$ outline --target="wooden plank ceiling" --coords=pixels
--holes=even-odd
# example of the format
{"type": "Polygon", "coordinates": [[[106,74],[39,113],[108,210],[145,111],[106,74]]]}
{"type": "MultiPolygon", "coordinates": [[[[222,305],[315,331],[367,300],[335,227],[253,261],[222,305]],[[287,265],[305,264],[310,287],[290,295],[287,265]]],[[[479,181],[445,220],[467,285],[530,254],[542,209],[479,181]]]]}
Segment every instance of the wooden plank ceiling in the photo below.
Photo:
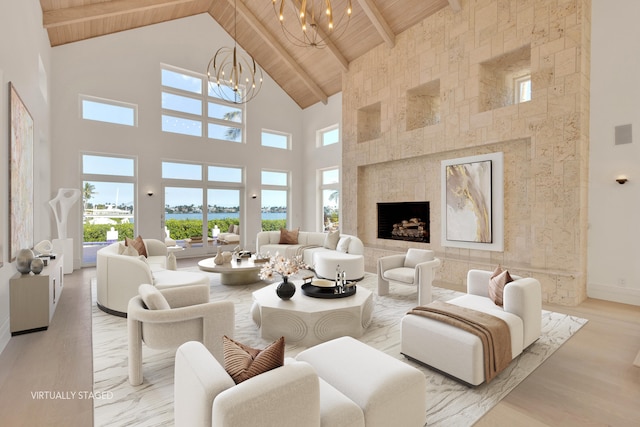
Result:
{"type": "MultiPolygon", "coordinates": [[[[456,11],[460,9],[459,0],[352,0],[353,11],[349,26],[339,38],[332,39],[332,46],[320,49],[294,46],[284,35],[271,0],[215,0],[40,0],[43,13],[43,26],[48,31],[51,47],[203,13],[207,13],[233,36],[234,32],[234,3],[237,8],[237,18],[236,35],[238,44],[255,58],[256,62],[278,83],[302,109],[319,102],[326,102],[328,97],[342,91],[342,72],[348,70],[350,62],[380,44],[394,45],[396,35],[447,6],[456,11]]],[[[344,10],[347,0],[332,0],[334,12],[344,10]]],[[[203,68],[210,58],[203,58],[203,68]]]]}

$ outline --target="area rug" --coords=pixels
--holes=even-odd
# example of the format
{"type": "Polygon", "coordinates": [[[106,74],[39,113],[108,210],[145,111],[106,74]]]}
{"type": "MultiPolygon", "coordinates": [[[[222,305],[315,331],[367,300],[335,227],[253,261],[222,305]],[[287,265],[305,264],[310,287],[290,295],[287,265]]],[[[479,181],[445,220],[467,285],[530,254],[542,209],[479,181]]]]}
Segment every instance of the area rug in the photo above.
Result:
{"type": "MultiPolygon", "coordinates": [[[[585,324],[588,320],[554,312],[542,311],[542,336],[490,383],[471,388],[405,358],[400,353],[400,320],[405,313],[416,305],[417,295],[414,287],[392,285],[388,296],[378,296],[375,292],[377,281],[376,275],[368,274],[358,285],[374,291],[375,307],[372,323],[359,340],[421,370],[427,379],[427,403],[426,426],[469,426],[475,423],[585,324]]],[[[173,385],[174,351],[152,350],[143,345],[143,362],[144,384],[132,387],[128,382],[127,361],[127,336],[126,319],[106,314],[98,309],[94,300],[93,307],[94,406],[95,426],[173,426],[173,385]]],[[[261,349],[271,342],[259,337],[257,328],[251,319],[252,292],[265,286],[264,282],[243,286],[227,286],[219,284],[219,274],[211,273],[211,300],[228,299],[235,302],[236,322],[236,340],[261,349]]],[[[433,299],[446,301],[461,294],[457,292],[440,288],[433,288],[433,299]]],[[[298,345],[286,344],[286,356],[294,356],[305,348],[298,345]]],[[[95,279],[93,293],[95,299],[95,279]]]]}

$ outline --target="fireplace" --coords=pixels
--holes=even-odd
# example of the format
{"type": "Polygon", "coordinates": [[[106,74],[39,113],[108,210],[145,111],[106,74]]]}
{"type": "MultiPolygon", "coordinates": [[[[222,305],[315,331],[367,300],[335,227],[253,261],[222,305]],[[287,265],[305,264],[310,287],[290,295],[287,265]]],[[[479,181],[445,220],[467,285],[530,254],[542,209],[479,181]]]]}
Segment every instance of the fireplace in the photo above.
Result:
{"type": "Polygon", "coordinates": [[[426,243],[430,243],[429,220],[429,201],[421,201],[419,202],[399,202],[377,203],[378,225],[378,239],[384,239],[401,240],[426,243]]]}

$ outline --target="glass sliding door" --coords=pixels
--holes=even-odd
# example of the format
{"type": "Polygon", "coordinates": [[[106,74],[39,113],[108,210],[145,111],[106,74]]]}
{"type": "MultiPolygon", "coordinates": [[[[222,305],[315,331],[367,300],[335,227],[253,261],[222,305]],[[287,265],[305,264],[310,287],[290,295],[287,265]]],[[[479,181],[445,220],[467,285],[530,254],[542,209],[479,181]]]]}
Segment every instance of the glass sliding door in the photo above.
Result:
{"type": "Polygon", "coordinates": [[[90,155],[82,155],[83,176],[82,187],[83,235],[82,266],[88,266],[95,265],[97,250],[113,242],[135,237],[135,164],[134,159],[90,155]]]}
{"type": "Polygon", "coordinates": [[[207,232],[203,225],[204,212],[203,207],[203,188],[175,187],[168,186],[164,188],[165,218],[165,231],[168,232],[168,237],[176,241],[177,245],[186,248],[202,248],[210,243],[207,238],[207,232]]]}
{"type": "MultiPolygon", "coordinates": [[[[226,233],[230,232],[239,235],[240,217],[240,209],[241,191],[238,189],[219,189],[211,188],[207,190],[207,200],[208,206],[207,223],[209,235],[214,238],[214,243],[218,243],[217,239],[220,233],[226,233]],[[238,232],[235,232],[235,227],[231,226],[238,226],[238,232]]],[[[235,241],[232,243],[240,243],[235,241]]]]}

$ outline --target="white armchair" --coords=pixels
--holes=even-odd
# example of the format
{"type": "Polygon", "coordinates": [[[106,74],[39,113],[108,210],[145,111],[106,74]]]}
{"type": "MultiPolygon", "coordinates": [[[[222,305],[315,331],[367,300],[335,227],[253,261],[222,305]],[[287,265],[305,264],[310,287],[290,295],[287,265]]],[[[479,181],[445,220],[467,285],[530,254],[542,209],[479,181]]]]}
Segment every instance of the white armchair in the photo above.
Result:
{"type": "Polygon", "coordinates": [[[139,289],[140,294],[129,301],[127,314],[128,334],[128,352],[129,380],[132,385],[138,385],[143,382],[142,359],[142,341],[150,348],[163,349],[174,349],[188,341],[198,341],[203,343],[211,354],[219,361],[223,362],[223,335],[233,336],[235,325],[234,304],[230,301],[209,302],[209,285],[197,285],[159,290],[152,286],[143,284],[139,289]]]}
{"type": "Polygon", "coordinates": [[[377,267],[378,279],[378,295],[387,295],[389,292],[389,282],[416,286],[418,293],[418,305],[424,305],[430,303],[432,298],[431,286],[435,273],[433,271],[441,265],[441,261],[435,257],[433,251],[413,248],[409,248],[405,255],[393,255],[379,258],[377,267]]]}
{"type": "Polygon", "coordinates": [[[422,372],[395,358],[350,337],[341,337],[309,348],[298,354],[295,359],[285,358],[284,365],[252,377],[236,384],[221,364],[216,361],[201,343],[189,342],[180,346],[176,352],[174,390],[174,411],[176,427],[241,427],[250,426],[273,427],[318,427],[322,426],[349,427],[425,426],[427,384],[422,372]]]}

